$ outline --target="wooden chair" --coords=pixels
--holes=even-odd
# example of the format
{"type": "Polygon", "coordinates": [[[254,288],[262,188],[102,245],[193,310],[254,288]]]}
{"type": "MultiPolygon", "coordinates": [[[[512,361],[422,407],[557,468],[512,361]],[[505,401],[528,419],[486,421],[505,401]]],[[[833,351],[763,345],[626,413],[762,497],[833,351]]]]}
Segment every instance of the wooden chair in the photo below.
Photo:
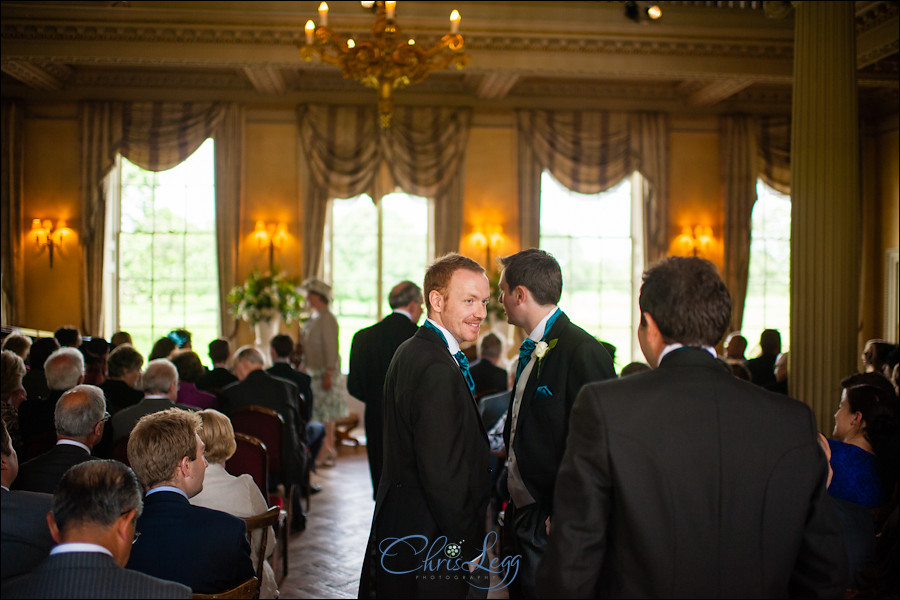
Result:
{"type": "Polygon", "coordinates": [[[244,517],[247,527],[247,535],[252,547],[253,542],[252,535],[254,531],[261,529],[261,540],[258,551],[257,560],[257,577],[261,587],[263,579],[264,564],[266,560],[266,550],[268,542],[268,535],[269,527],[275,527],[277,524],[283,512],[279,507],[274,506],[269,508],[266,512],[250,517],[244,517]]]}
{"type": "Polygon", "coordinates": [[[257,405],[252,405],[234,410],[230,416],[234,430],[257,438],[265,444],[267,451],[269,473],[278,475],[283,484],[284,493],[273,490],[270,484],[266,495],[269,499],[269,505],[277,504],[287,511],[285,526],[280,528],[279,535],[281,542],[282,576],[288,572],[288,554],[287,550],[290,528],[293,521],[293,501],[297,485],[286,480],[284,468],[285,462],[284,457],[285,447],[283,443],[284,419],[276,410],[257,405]]]}
{"type": "Polygon", "coordinates": [[[192,598],[199,599],[252,599],[258,597],[259,587],[259,578],[253,577],[231,589],[220,593],[212,594],[204,594],[196,593],[192,594],[192,598]]]}
{"type": "Polygon", "coordinates": [[[360,444],[358,439],[350,434],[359,424],[360,419],[358,413],[351,411],[346,417],[335,421],[335,429],[336,443],[338,447],[349,446],[358,449],[360,444]]]}

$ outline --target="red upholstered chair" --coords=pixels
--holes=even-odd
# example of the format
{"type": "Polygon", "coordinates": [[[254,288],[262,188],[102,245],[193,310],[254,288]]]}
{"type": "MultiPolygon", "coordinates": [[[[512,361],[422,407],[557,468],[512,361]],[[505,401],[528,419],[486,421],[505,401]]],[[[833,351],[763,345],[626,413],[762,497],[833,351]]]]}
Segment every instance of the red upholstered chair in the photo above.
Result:
{"type": "Polygon", "coordinates": [[[264,494],[268,499],[270,505],[277,505],[286,511],[286,522],[279,532],[284,575],[288,570],[287,550],[289,529],[293,519],[293,500],[297,485],[284,480],[284,446],[283,442],[284,420],[278,412],[272,409],[257,405],[252,405],[234,410],[230,416],[236,434],[241,433],[254,437],[261,441],[267,450],[268,474],[277,474],[284,485],[284,494],[272,490],[267,482],[268,491],[264,494]]]}
{"type": "Polygon", "coordinates": [[[226,470],[231,474],[237,476],[243,474],[250,474],[264,496],[267,500],[269,496],[268,471],[268,454],[266,445],[258,438],[236,431],[235,436],[236,448],[235,452],[225,463],[226,470]]]}
{"type": "Polygon", "coordinates": [[[114,442],[112,449],[112,454],[111,458],[121,462],[126,465],[131,466],[127,456],[127,449],[128,437],[126,436],[114,442]]]}

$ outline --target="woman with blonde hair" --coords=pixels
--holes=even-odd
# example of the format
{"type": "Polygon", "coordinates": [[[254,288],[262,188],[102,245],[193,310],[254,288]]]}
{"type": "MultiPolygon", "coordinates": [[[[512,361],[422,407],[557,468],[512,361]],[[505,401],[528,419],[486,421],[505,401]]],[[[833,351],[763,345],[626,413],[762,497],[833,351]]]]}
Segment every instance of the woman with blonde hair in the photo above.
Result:
{"type": "MultiPolygon", "coordinates": [[[[191,504],[222,511],[243,518],[258,515],[267,511],[269,507],[265,498],[250,475],[246,473],[236,477],[225,471],[225,462],[235,453],[236,445],[233,427],[229,418],[215,409],[205,409],[197,413],[203,422],[199,435],[205,445],[204,454],[208,464],[201,492],[190,499],[191,504]]],[[[267,561],[264,565],[263,577],[259,598],[278,598],[278,592],[272,568],[267,561]]],[[[255,570],[258,552],[262,537],[262,531],[254,531],[252,538],[252,556],[255,570]]],[[[275,546],[275,532],[269,527],[266,557],[272,556],[275,546]]]]}

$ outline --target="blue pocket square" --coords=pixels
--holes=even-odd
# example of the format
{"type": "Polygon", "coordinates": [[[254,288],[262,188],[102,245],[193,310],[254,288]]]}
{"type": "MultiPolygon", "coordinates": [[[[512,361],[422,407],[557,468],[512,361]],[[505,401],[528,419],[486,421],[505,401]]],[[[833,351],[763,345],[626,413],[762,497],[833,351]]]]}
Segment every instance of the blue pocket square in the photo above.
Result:
{"type": "Polygon", "coordinates": [[[534,396],[536,398],[549,398],[553,396],[552,392],[550,390],[547,386],[541,386],[536,389],[534,396]]]}

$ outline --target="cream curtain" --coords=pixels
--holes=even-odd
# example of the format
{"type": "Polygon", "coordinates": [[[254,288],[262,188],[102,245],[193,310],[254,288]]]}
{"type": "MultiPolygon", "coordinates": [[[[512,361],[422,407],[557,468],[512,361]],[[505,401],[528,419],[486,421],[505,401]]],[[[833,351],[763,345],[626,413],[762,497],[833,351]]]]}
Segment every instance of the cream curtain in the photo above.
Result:
{"type": "Polygon", "coordinates": [[[787,117],[760,117],[755,120],[755,132],[758,149],[758,168],[759,176],[771,187],[786,195],[790,195],[791,120],[787,117]]]}
{"type": "Polygon", "coordinates": [[[298,108],[300,137],[306,161],[300,168],[307,183],[304,198],[303,276],[310,277],[318,274],[322,258],[324,227],[329,199],[350,197],[372,192],[374,179],[382,160],[386,160],[395,181],[408,193],[434,198],[436,207],[435,228],[435,252],[441,254],[457,249],[462,229],[463,184],[462,176],[471,115],[468,109],[397,107],[390,128],[381,130],[376,112],[372,107],[303,105],[298,108]]]}
{"type": "Polygon", "coordinates": [[[80,234],[83,252],[82,303],[82,332],[88,335],[101,335],[102,278],[105,235],[106,193],[104,179],[113,166],[117,152],[145,170],[161,171],[174,167],[194,152],[217,128],[225,116],[226,105],[211,103],[176,103],[154,102],[116,103],[85,102],[81,106],[81,147],[82,151],[81,228],[80,234]]]}
{"type": "Polygon", "coordinates": [[[4,325],[17,325],[22,316],[24,298],[23,263],[22,251],[24,222],[22,189],[23,181],[24,123],[22,106],[14,102],[2,103],[2,198],[0,198],[0,234],[2,238],[0,245],[0,303],[0,322],[4,325]]]}
{"type": "Polygon", "coordinates": [[[245,109],[237,104],[227,104],[222,120],[214,135],[215,145],[216,233],[218,268],[220,330],[225,337],[233,338],[236,333],[238,322],[229,312],[230,306],[226,298],[229,291],[236,284],[238,275],[238,254],[241,226],[243,222],[244,176],[243,172],[245,140],[245,109]]]}
{"type": "Polygon", "coordinates": [[[540,175],[545,168],[566,187],[580,193],[594,194],[612,187],[635,170],[640,171],[647,183],[644,199],[644,259],[649,263],[665,255],[668,249],[667,205],[668,193],[668,120],[664,114],[587,111],[540,111],[522,110],[517,112],[519,157],[520,231],[522,248],[536,247],[539,243],[540,193],[540,175]]]}

